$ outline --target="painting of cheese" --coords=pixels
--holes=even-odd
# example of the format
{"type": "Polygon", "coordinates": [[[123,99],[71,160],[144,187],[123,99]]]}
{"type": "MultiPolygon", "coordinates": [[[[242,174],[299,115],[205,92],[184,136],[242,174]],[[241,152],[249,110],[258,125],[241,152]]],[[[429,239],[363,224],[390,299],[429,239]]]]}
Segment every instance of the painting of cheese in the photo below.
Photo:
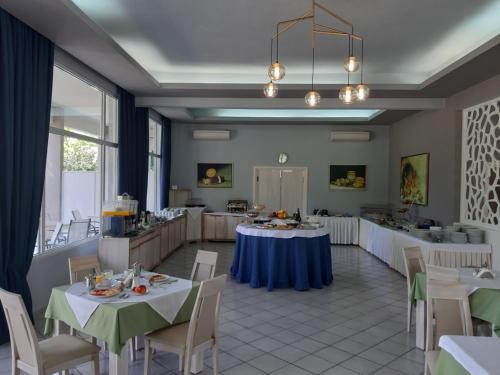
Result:
{"type": "Polygon", "coordinates": [[[197,184],[198,188],[232,188],[233,180],[233,167],[231,163],[197,163],[197,184]]]}
{"type": "Polygon", "coordinates": [[[343,190],[346,191],[362,191],[366,189],[366,165],[330,165],[330,190],[334,190],[339,191],[343,190]]]}

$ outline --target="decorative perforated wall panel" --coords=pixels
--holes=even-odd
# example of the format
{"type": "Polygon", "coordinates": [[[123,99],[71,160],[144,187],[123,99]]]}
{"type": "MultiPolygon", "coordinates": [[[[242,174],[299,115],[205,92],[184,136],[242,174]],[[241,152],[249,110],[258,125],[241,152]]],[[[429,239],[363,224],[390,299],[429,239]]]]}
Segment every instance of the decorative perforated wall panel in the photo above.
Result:
{"type": "Polygon", "coordinates": [[[463,115],[462,178],[462,218],[467,222],[494,227],[500,227],[500,98],[465,110],[463,115]]]}

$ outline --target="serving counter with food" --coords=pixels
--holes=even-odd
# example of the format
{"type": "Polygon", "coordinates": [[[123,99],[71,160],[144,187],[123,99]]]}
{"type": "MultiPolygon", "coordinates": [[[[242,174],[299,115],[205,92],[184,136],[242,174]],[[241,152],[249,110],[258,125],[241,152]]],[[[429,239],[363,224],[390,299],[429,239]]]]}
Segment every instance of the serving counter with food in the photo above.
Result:
{"type": "Polygon", "coordinates": [[[386,263],[392,268],[404,275],[406,274],[402,252],[402,248],[416,246],[421,247],[425,263],[455,268],[460,267],[480,266],[486,263],[491,266],[491,259],[492,249],[491,245],[477,242],[484,242],[477,238],[477,231],[470,231],[470,235],[466,232],[467,226],[456,223],[453,232],[450,228],[442,229],[412,229],[410,233],[395,226],[382,224],[361,217],[359,229],[359,246],[366,250],[386,263]],[[471,243],[464,239],[471,238],[471,243]],[[452,233],[463,233],[457,236],[452,233]]]}

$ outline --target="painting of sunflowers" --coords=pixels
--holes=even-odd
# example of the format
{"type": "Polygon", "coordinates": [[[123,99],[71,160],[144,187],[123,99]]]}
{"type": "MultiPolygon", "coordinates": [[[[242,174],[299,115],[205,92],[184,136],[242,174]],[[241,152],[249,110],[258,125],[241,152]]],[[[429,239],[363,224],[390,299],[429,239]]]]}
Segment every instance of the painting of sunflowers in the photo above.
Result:
{"type": "Polygon", "coordinates": [[[408,204],[412,204],[410,203],[427,206],[428,202],[428,195],[429,153],[423,153],[421,154],[406,156],[401,158],[400,177],[400,194],[401,202],[408,204]]]}

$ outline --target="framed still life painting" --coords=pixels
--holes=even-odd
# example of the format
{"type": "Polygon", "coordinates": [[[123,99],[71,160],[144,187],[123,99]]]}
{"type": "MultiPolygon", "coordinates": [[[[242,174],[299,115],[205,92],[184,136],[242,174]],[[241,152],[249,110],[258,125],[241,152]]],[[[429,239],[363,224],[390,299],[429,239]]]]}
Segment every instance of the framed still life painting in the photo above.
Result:
{"type": "Polygon", "coordinates": [[[197,163],[197,188],[232,188],[233,178],[233,165],[230,163],[197,163]]]}
{"type": "Polygon", "coordinates": [[[400,175],[400,194],[401,202],[408,204],[412,203],[426,206],[428,203],[429,153],[423,153],[421,154],[406,156],[401,158],[400,175]]]}
{"type": "Polygon", "coordinates": [[[366,189],[366,165],[330,165],[330,172],[329,176],[330,184],[330,190],[341,191],[361,191],[366,189]]]}

